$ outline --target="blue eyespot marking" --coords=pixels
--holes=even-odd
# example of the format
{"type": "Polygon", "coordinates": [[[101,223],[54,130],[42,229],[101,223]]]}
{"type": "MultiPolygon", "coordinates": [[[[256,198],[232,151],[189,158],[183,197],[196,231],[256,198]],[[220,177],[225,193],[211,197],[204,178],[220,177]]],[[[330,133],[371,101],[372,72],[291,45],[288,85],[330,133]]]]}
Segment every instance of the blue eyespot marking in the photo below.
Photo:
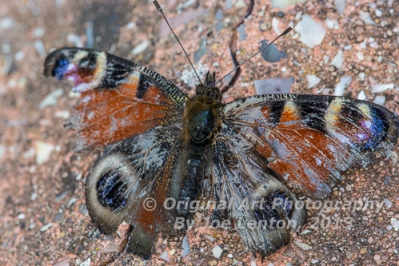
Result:
{"type": "Polygon", "coordinates": [[[97,184],[97,196],[99,201],[104,207],[108,207],[114,210],[120,209],[120,208],[124,207],[127,202],[127,196],[126,194],[127,186],[121,177],[118,172],[114,172],[110,173],[105,173],[100,179],[97,184]]]}
{"type": "Polygon", "coordinates": [[[363,149],[373,149],[377,147],[384,139],[386,135],[387,130],[387,126],[376,108],[370,107],[371,120],[365,119],[360,122],[361,128],[366,129],[366,133],[361,133],[357,135],[357,137],[362,146],[363,149]]]}
{"type": "Polygon", "coordinates": [[[52,72],[52,75],[56,77],[58,80],[62,80],[62,79],[64,75],[67,70],[69,62],[69,61],[66,57],[62,57],[57,60],[52,72]]]}

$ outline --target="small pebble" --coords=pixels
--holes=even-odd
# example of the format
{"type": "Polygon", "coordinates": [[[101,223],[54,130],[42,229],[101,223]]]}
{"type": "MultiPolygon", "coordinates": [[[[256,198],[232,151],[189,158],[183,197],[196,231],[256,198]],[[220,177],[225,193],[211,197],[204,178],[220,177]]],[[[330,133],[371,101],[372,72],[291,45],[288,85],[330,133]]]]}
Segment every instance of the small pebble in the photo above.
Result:
{"type": "Polygon", "coordinates": [[[382,92],[389,89],[393,89],[394,88],[394,84],[376,84],[372,86],[372,88],[371,92],[373,93],[377,93],[382,92]]]}
{"type": "Polygon", "coordinates": [[[54,149],[54,145],[47,143],[39,141],[37,141],[33,144],[35,145],[36,153],[36,164],[38,164],[38,165],[48,161],[49,158],[51,153],[54,149]]]}
{"type": "Polygon", "coordinates": [[[312,247],[305,243],[294,240],[293,242],[299,247],[304,250],[308,250],[312,249],[312,247]]]}
{"type": "Polygon", "coordinates": [[[186,235],[183,239],[182,244],[182,257],[184,258],[188,256],[190,252],[190,245],[188,239],[188,238],[186,235]]]}
{"type": "Polygon", "coordinates": [[[320,44],[321,44],[326,34],[326,29],[319,23],[312,19],[312,17],[306,14],[305,13],[302,17],[301,21],[295,26],[295,31],[299,33],[301,35],[300,36],[299,40],[307,46],[311,48],[320,44]]]}
{"type": "Polygon", "coordinates": [[[135,46],[131,53],[133,54],[131,55],[136,55],[141,53],[145,51],[149,45],[149,43],[146,39],[145,41],[141,42],[139,45],[135,46]]]}
{"type": "Polygon", "coordinates": [[[158,257],[161,259],[165,261],[170,262],[169,253],[166,251],[165,251],[158,257]]]}
{"type": "Polygon", "coordinates": [[[342,50],[339,50],[336,55],[333,59],[331,63],[331,65],[335,66],[338,69],[342,68],[343,64],[343,54],[342,50]]]}
{"type": "Polygon", "coordinates": [[[352,77],[350,76],[343,76],[337,84],[334,90],[334,95],[337,96],[342,96],[344,93],[347,87],[348,86],[350,85],[352,81],[352,77]]]}
{"type": "Polygon", "coordinates": [[[382,106],[383,106],[386,100],[386,97],[382,95],[377,95],[374,100],[373,102],[382,106]]]}
{"type": "Polygon", "coordinates": [[[44,232],[48,230],[50,227],[51,229],[52,223],[48,223],[48,224],[40,228],[40,232],[44,232]]]}
{"type": "Polygon", "coordinates": [[[297,4],[298,3],[302,3],[306,1],[304,0],[271,0],[272,7],[275,8],[283,9],[291,5],[297,4]]]}
{"type": "Polygon", "coordinates": [[[391,224],[392,226],[395,231],[399,231],[399,220],[395,218],[392,218],[391,220],[391,224]]]}
{"type": "Polygon", "coordinates": [[[359,94],[357,98],[360,100],[366,100],[367,98],[367,97],[364,91],[362,90],[359,94]]]}
{"type": "Polygon", "coordinates": [[[212,253],[214,257],[218,259],[219,258],[220,258],[223,252],[223,249],[218,245],[216,246],[212,249],[212,253]]]}
{"type": "Polygon", "coordinates": [[[367,254],[368,253],[367,248],[361,248],[360,250],[360,254],[363,255],[367,254]]]}
{"type": "Polygon", "coordinates": [[[211,266],[216,266],[217,265],[217,261],[215,260],[208,262],[208,265],[211,266]]]}
{"type": "Polygon", "coordinates": [[[362,11],[360,11],[360,17],[363,21],[365,23],[371,25],[377,25],[373,20],[370,15],[370,13],[362,11]]]}
{"type": "Polygon", "coordinates": [[[81,263],[80,262],[80,266],[90,266],[91,262],[91,260],[89,257],[88,259],[81,263]]]}
{"type": "Polygon", "coordinates": [[[308,75],[306,76],[308,83],[308,84],[307,88],[311,88],[317,85],[321,80],[320,78],[319,78],[315,75],[308,75]]]}
{"type": "Polygon", "coordinates": [[[335,7],[336,9],[338,14],[340,15],[344,14],[346,6],[346,0],[334,0],[335,7]]]}
{"type": "Polygon", "coordinates": [[[60,88],[57,89],[51,92],[43,99],[39,105],[39,109],[44,109],[44,108],[49,106],[53,106],[57,104],[59,98],[64,94],[64,90],[60,88]]]}

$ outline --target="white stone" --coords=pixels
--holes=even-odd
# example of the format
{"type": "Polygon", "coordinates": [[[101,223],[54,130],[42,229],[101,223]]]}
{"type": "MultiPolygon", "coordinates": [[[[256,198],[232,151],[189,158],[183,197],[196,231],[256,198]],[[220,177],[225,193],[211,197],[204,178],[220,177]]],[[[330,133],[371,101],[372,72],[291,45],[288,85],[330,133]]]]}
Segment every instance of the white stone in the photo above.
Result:
{"type": "Polygon", "coordinates": [[[377,95],[374,100],[373,102],[382,106],[383,106],[386,100],[386,97],[382,95],[377,95]]]}
{"type": "Polygon", "coordinates": [[[393,89],[394,88],[394,84],[376,84],[372,86],[372,91],[370,92],[375,93],[377,93],[382,92],[389,89],[393,89]]]}
{"type": "Polygon", "coordinates": [[[357,98],[357,99],[362,100],[366,100],[367,98],[367,97],[364,91],[362,90],[359,94],[357,98]]]}
{"type": "Polygon", "coordinates": [[[301,3],[305,2],[305,0],[271,0],[272,7],[275,8],[284,9],[284,8],[294,4],[301,3]]]}
{"type": "Polygon", "coordinates": [[[58,100],[63,94],[64,93],[63,89],[59,88],[51,92],[43,99],[39,105],[39,109],[42,109],[48,106],[53,106],[57,104],[58,100]]]}
{"type": "Polygon", "coordinates": [[[49,224],[45,225],[42,227],[40,229],[41,232],[44,232],[47,231],[50,227],[51,229],[52,223],[47,223],[49,224]]]}
{"type": "Polygon", "coordinates": [[[344,45],[344,50],[351,50],[352,49],[352,45],[346,45],[345,47],[344,45]]]}
{"type": "Polygon", "coordinates": [[[390,209],[392,206],[392,202],[389,200],[385,198],[383,199],[387,209],[390,209]]]}
{"type": "Polygon", "coordinates": [[[51,153],[54,149],[54,145],[50,144],[41,141],[37,141],[33,144],[35,145],[36,153],[36,164],[41,164],[47,161],[48,161],[49,158],[51,153]]]}
{"type": "Polygon", "coordinates": [[[14,23],[14,20],[10,17],[6,17],[0,20],[0,29],[8,29],[12,27],[13,27],[14,23]]]}
{"type": "Polygon", "coordinates": [[[14,56],[15,60],[18,61],[22,60],[23,59],[25,54],[24,53],[23,51],[18,51],[14,56]]]}
{"type": "Polygon", "coordinates": [[[365,40],[360,44],[360,48],[365,49],[367,48],[366,41],[368,40],[365,40]]]}
{"type": "Polygon", "coordinates": [[[169,253],[166,251],[165,251],[158,257],[161,259],[165,261],[170,262],[169,253]]]}
{"type": "Polygon", "coordinates": [[[362,11],[360,11],[360,17],[363,21],[364,22],[367,24],[372,25],[377,25],[372,19],[370,13],[362,11]]]}
{"type": "Polygon", "coordinates": [[[338,14],[340,15],[344,14],[344,13],[346,6],[346,0],[334,0],[335,7],[337,11],[338,14]]]}
{"type": "Polygon", "coordinates": [[[279,25],[280,21],[275,17],[273,17],[272,22],[272,27],[276,34],[279,35],[282,33],[280,29],[279,30],[279,25]]]}
{"type": "Polygon", "coordinates": [[[238,9],[245,8],[247,6],[246,3],[242,0],[238,0],[235,5],[236,8],[238,9]]]}
{"type": "Polygon", "coordinates": [[[90,266],[91,262],[91,260],[89,257],[88,259],[81,263],[80,262],[80,266],[90,266]]]}
{"type": "Polygon", "coordinates": [[[309,15],[305,14],[306,15],[303,15],[301,20],[295,27],[295,31],[299,33],[301,35],[300,36],[299,40],[307,46],[311,48],[322,43],[326,33],[326,29],[319,23],[312,19],[309,15]]]}
{"type": "Polygon", "coordinates": [[[302,12],[298,12],[297,14],[296,12],[295,19],[297,21],[299,21],[300,20],[302,16],[302,12]]]}
{"type": "Polygon", "coordinates": [[[343,76],[337,84],[334,90],[334,95],[337,96],[342,96],[344,94],[345,90],[350,84],[352,81],[352,77],[350,76],[343,76]]]}
{"type": "Polygon", "coordinates": [[[365,80],[365,73],[364,72],[360,72],[359,75],[358,74],[360,80],[363,81],[365,80]]]}
{"type": "Polygon", "coordinates": [[[364,59],[364,54],[363,53],[359,51],[360,52],[356,52],[358,53],[356,54],[359,61],[363,61],[364,59]]]}
{"type": "Polygon", "coordinates": [[[220,258],[223,252],[223,250],[220,246],[216,245],[212,250],[212,253],[214,257],[218,259],[219,258],[220,258]]]}
{"type": "Polygon", "coordinates": [[[305,243],[294,240],[293,242],[299,247],[303,250],[309,250],[313,248],[305,243]]]}
{"type": "Polygon", "coordinates": [[[389,156],[392,160],[393,164],[396,165],[398,161],[398,157],[399,157],[397,153],[393,151],[391,151],[390,154],[390,156],[389,156]]]}
{"type": "Polygon", "coordinates": [[[34,43],[33,43],[36,50],[40,56],[44,58],[47,54],[43,43],[41,40],[35,40],[34,43]]]}
{"type": "Polygon", "coordinates": [[[379,47],[377,42],[371,42],[369,45],[370,47],[374,49],[378,49],[378,47],[379,47]]]}
{"type": "Polygon", "coordinates": [[[339,50],[336,55],[333,59],[331,63],[331,65],[332,65],[339,69],[342,68],[343,64],[343,54],[342,50],[339,50]]]}
{"type": "Polygon", "coordinates": [[[328,28],[331,29],[339,29],[339,25],[337,20],[332,20],[334,19],[327,18],[325,21],[328,28]]]}
{"type": "Polygon", "coordinates": [[[392,226],[395,231],[399,231],[399,220],[395,219],[397,218],[392,218],[391,220],[391,224],[392,226]]]}
{"type": "Polygon", "coordinates": [[[182,244],[182,257],[184,258],[188,256],[190,252],[190,245],[188,239],[188,238],[186,235],[183,239],[182,244]]]}
{"type": "Polygon", "coordinates": [[[32,33],[33,37],[38,38],[39,38],[43,37],[45,33],[45,29],[42,27],[38,27],[34,29],[32,33]]]}
{"type": "Polygon", "coordinates": [[[150,43],[146,40],[142,42],[133,49],[131,53],[134,55],[140,54],[140,53],[144,52],[147,48],[149,44],[150,43]]]}
{"type": "Polygon", "coordinates": [[[56,111],[55,113],[55,117],[64,119],[64,120],[69,118],[70,116],[70,112],[67,110],[59,110],[61,111],[56,111]]]}
{"type": "Polygon", "coordinates": [[[308,83],[308,88],[311,88],[317,85],[317,84],[322,80],[319,78],[315,75],[308,75],[306,76],[308,83]]]}

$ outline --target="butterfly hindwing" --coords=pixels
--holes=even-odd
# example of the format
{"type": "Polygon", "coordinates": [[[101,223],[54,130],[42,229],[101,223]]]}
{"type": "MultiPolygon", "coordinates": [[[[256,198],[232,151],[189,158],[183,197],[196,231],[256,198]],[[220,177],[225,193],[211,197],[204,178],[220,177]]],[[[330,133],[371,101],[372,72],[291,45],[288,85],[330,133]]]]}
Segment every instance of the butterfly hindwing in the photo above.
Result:
{"type": "Polygon", "coordinates": [[[340,97],[309,95],[261,95],[240,100],[226,105],[223,110],[222,120],[238,133],[250,140],[264,157],[269,158],[268,167],[274,171],[294,191],[301,192],[316,198],[322,198],[328,196],[331,191],[331,185],[340,179],[340,172],[346,170],[351,165],[367,165],[377,151],[383,152],[389,150],[396,143],[399,133],[399,120],[390,112],[381,106],[368,102],[340,97]]]}
{"type": "Polygon", "coordinates": [[[157,73],[138,64],[101,51],[79,48],[64,48],[50,53],[45,60],[45,75],[55,77],[59,80],[68,80],[73,82],[73,91],[81,93],[79,101],[76,107],[78,113],[71,121],[72,125],[77,131],[79,136],[78,149],[99,145],[104,146],[143,132],[157,126],[172,124],[181,117],[181,110],[188,99],[174,84],[157,73]]]}
{"type": "Polygon", "coordinates": [[[234,227],[252,252],[259,251],[263,257],[272,253],[289,243],[290,239],[289,231],[299,229],[306,222],[306,209],[295,209],[297,198],[283,184],[274,177],[267,167],[267,160],[260,155],[254,148],[252,143],[226,125],[222,125],[219,133],[215,138],[213,164],[214,196],[217,201],[227,201],[229,206],[223,219],[233,219],[234,227]]]}
{"type": "Polygon", "coordinates": [[[86,188],[86,201],[90,216],[99,227],[102,232],[108,234],[114,232],[123,221],[130,224],[133,228],[127,247],[129,251],[148,259],[151,255],[155,237],[159,233],[174,235],[173,222],[175,213],[164,208],[163,203],[169,198],[178,199],[181,181],[181,175],[176,172],[178,167],[181,150],[180,131],[177,127],[158,127],[145,133],[132,137],[114,145],[108,147],[92,167],[87,177],[86,188]]]}

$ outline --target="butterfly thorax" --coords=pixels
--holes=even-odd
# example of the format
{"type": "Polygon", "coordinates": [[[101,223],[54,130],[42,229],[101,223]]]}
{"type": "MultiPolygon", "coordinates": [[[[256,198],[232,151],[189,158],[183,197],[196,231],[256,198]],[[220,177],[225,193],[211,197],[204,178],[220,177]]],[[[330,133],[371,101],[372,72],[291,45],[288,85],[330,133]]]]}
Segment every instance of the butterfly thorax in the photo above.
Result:
{"type": "Polygon", "coordinates": [[[219,89],[206,82],[205,85],[199,85],[196,89],[196,96],[187,103],[184,114],[184,124],[185,136],[187,141],[197,145],[206,145],[210,143],[214,134],[219,126],[219,110],[221,105],[219,100],[220,96],[220,92],[219,89]]]}

